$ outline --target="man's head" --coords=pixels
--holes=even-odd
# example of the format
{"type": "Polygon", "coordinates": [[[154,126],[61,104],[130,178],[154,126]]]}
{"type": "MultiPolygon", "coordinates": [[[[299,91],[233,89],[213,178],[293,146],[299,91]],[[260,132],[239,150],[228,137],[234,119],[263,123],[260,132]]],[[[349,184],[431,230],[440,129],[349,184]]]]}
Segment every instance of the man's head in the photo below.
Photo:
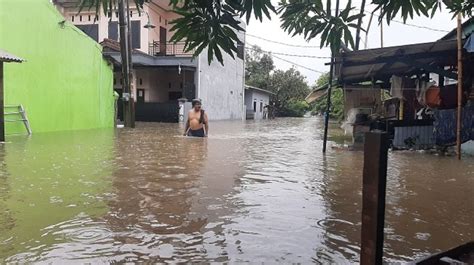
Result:
{"type": "Polygon", "coordinates": [[[192,102],[192,107],[193,107],[195,111],[199,111],[201,108],[202,104],[200,99],[193,99],[192,102]]]}

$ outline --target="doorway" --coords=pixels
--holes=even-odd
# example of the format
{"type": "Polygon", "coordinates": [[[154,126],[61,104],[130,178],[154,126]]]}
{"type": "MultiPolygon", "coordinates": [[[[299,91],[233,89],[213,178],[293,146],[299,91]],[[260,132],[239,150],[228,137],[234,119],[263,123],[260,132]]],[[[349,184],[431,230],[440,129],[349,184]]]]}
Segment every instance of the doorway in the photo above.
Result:
{"type": "Polygon", "coordinates": [[[145,103],[145,89],[137,89],[137,103],[145,103]]]}
{"type": "Polygon", "coordinates": [[[163,55],[167,55],[167,32],[166,28],[162,27],[160,27],[160,54],[163,55]]]}

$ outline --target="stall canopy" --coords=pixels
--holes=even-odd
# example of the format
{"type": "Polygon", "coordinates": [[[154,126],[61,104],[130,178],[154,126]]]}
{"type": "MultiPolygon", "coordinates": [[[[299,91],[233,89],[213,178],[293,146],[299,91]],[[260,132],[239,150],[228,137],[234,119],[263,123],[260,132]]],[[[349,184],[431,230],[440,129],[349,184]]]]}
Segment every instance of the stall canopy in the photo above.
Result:
{"type": "Polygon", "coordinates": [[[396,75],[407,76],[429,72],[438,74],[451,79],[457,79],[457,73],[447,69],[457,64],[457,45],[456,40],[441,40],[435,42],[389,47],[384,48],[363,50],[342,53],[336,60],[336,75],[339,82],[347,84],[356,83],[367,81],[380,81],[387,82],[392,75],[396,75]]]}

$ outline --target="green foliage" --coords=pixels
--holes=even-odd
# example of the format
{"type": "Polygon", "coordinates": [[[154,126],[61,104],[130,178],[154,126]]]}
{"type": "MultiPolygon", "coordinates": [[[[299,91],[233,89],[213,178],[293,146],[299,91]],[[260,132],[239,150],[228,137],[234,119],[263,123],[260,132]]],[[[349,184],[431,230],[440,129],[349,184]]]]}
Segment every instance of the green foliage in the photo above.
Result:
{"type": "Polygon", "coordinates": [[[254,45],[246,55],[246,67],[245,71],[246,79],[246,84],[268,90],[275,93],[271,100],[275,103],[276,110],[279,116],[303,116],[308,109],[309,108],[304,100],[310,91],[304,76],[300,72],[293,68],[286,71],[280,70],[274,70],[275,68],[273,60],[271,55],[263,52],[260,47],[254,45]]]}
{"type": "Polygon", "coordinates": [[[326,5],[320,0],[310,1],[300,0],[298,1],[281,1],[278,11],[282,22],[281,27],[290,34],[294,35],[303,35],[306,40],[310,40],[318,36],[320,37],[321,47],[330,46],[332,51],[337,52],[341,47],[342,42],[347,46],[354,47],[354,39],[349,28],[358,28],[357,24],[357,20],[365,15],[363,14],[350,14],[354,9],[350,0],[348,2],[345,8],[336,16],[332,10],[331,0],[327,0],[326,5]]]}
{"type": "Polygon", "coordinates": [[[272,73],[270,81],[270,85],[269,89],[275,93],[275,95],[273,98],[279,116],[286,116],[288,115],[295,116],[291,113],[287,111],[296,106],[294,102],[299,102],[304,101],[305,97],[309,94],[310,90],[304,76],[300,72],[293,68],[285,71],[281,70],[277,70],[272,73]]]}
{"type": "Polygon", "coordinates": [[[280,109],[279,112],[280,116],[291,117],[302,117],[311,109],[306,101],[301,101],[294,99],[290,99],[287,104],[280,109]]]}
{"type": "MultiPolygon", "coordinates": [[[[331,107],[330,118],[340,121],[344,120],[344,97],[342,88],[337,87],[333,87],[331,95],[331,107]]],[[[312,110],[312,115],[322,114],[326,112],[327,106],[327,95],[324,95],[313,103],[312,110]]],[[[327,84],[329,78],[329,74],[327,73],[320,76],[316,83],[315,87],[320,87],[323,85],[327,84]]]]}
{"type": "Polygon", "coordinates": [[[321,87],[327,84],[328,84],[329,80],[329,73],[325,73],[323,74],[316,80],[315,84],[315,88],[321,87]]]}
{"type": "Polygon", "coordinates": [[[271,56],[267,53],[263,53],[259,46],[253,46],[251,50],[246,53],[246,65],[245,72],[246,84],[268,90],[270,86],[271,73],[275,68],[273,60],[271,56]]]}
{"type": "MultiPolygon", "coordinates": [[[[279,14],[283,29],[293,35],[303,35],[307,41],[318,37],[321,41],[321,47],[331,47],[332,51],[337,51],[344,45],[354,47],[354,39],[351,29],[358,28],[357,22],[364,14],[353,12],[356,7],[350,0],[337,16],[332,11],[334,7],[331,0],[327,0],[325,4],[320,0],[281,0],[276,7],[271,0],[169,0],[170,7],[182,17],[172,21],[174,34],[171,41],[184,41],[186,51],[194,51],[197,56],[207,47],[209,64],[215,56],[223,64],[223,51],[233,57],[238,51],[237,46],[241,45],[235,31],[242,31],[240,17],[245,17],[248,24],[252,14],[261,22],[264,16],[271,19],[271,13],[279,14]]],[[[444,6],[455,15],[459,13],[471,18],[474,7],[474,0],[445,0],[441,2],[437,0],[373,0],[376,10],[381,10],[380,22],[385,18],[388,24],[394,17],[401,16],[405,21],[416,16],[431,17],[444,6]]],[[[94,8],[98,14],[101,7],[106,11],[115,8],[119,0],[78,0],[82,8],[87,7],[94,8]]],[[[147,0],[134,0],[140,9],[147,0]]]]}
{"type": "MultiPolygon", "coordinates": [[[[344,103],[343,90],[337,87],[332,89],[331,98],[331,107],[330,118],[335,119],[341,122],[344,118],[344,103]]],[[[326,112],[327,100],[327,95],[325,95],[317,100],[314,104],[312,110],[312,114],[314,115],[318,114],[322,114],[326,112]]]]}

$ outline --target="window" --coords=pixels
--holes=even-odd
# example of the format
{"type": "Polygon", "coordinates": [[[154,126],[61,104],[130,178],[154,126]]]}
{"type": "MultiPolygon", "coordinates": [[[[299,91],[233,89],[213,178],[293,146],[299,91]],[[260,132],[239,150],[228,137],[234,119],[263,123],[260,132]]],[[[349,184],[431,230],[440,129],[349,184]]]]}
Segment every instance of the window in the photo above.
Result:
{"type": "Polygon", "coordinates": [[[256,112],[257,108],[257,103],[255,100],[253,103],[253,111],[256,112]]]}
{"type": "Polygon", "coordinates": [[[143,81],[141,77],[139,80],[139,84],[142,85],[143,85],[143,81]]]}
{"type": "Polygon", "coordinates": [[[245,45],[242,43],[238,43],[237,46],[237,57],[243,60],[244,58],[244,56],[245,52],[244,54],[245,45]]]}
{"type": "Polygon", "coordinates": [[[139,21],[131,21],[131,30],[132,48],[135,49],[140,49],[141,47],[141,22],[139,21]]]}
{"type": "Polygon", "coordinates": [[[82,23],[82,15],[81,16],[80,14],[79,19],[82,23]]]}
{"type": "Polygon", "coordinates": [[[91,21],[91,15],[88,15],[88,21],[91,21]]]}
{"type": "Polygon", "coordinates": [[[72,16],[71,19],[72,22],[76,21],[75,20],[75,16],[72,16]]]}
{"type": "Polygon", "coordinates": [[[175,101],[181,98],[182,98],[182,92],[169,92],[169,100],[171,101],[175,101]]]}
{"type": "Polygon", "coordinates": [[[108,25],[108,38],[114,40],[118,41],[118,22],[112,21],[110,21],[108,25]]]}
{"type": "Polygon", "coordinates": [[[260,102],[260,111],[262,114],[263,110],[263,102],[260,102]]]}
{"type": "Polygon", "coordinates": [[[80,29],[87,35],[93,39],[97,42],[99,37],[98,34],[98,24],[87,24],[85,25],[76,25],[76,27],[78,27],[80,29]]]}

